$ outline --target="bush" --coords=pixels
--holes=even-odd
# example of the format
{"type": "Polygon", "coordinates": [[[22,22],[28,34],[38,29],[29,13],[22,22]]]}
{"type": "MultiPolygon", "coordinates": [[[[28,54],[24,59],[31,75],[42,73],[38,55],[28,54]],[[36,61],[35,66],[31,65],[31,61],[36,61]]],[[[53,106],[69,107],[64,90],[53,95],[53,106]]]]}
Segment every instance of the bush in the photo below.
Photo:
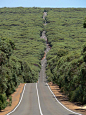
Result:
{"type": "Polygon", "coordinates": [[[0,111],[4,109],[5,109],[5,108],[7,105],[7,100],[6,102],[7,99],[6,94],[0,94],[0,111]]]}
{"type": "Polygon", "coordinates": [[[76,90],[72,91],[70,96],[70,100],[74,102],[78,102],[83,103],[83,90],[81,86],[80,85],[77,89],[76,87],[76,90]]]}
{"type": "Polygon", "coordinates": [[[11,106],[12,102],[12,96],[9,96],[8,100],[9,98],[9,106],[11,106]]]}
{"type": "Polygon", "coordinates": [[[86,17],[85,20],[83,24],[83,27],[86,28],[86,17]]]}

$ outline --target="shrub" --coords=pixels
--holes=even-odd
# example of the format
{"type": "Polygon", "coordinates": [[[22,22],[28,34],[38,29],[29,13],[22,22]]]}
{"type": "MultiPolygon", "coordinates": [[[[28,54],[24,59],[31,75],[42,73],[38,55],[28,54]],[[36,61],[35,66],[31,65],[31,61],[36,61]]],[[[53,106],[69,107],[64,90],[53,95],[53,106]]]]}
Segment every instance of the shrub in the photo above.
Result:
{"type": "Polygon", "coordinates": [[[83,24],[83,27],[86,28],[86,17],[83,24]]]}
{"type": "Polygon", "coordinates": [[[6,102],[7,99],[6,94],[0,94],[0,111],[4,109],[5,109],[5,108],[7,105],[7,100],[6,102]]]}

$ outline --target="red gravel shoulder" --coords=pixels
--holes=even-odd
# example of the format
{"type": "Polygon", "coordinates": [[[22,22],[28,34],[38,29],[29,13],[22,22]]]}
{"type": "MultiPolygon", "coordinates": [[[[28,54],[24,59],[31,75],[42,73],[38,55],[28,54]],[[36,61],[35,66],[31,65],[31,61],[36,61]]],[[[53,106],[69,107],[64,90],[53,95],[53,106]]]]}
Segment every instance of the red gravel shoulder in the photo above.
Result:
{"type": "Polygon", "coordinates": [[[0,112],[0,115],[5,115],[13,110],[17,105],[19,101],[21,94],[23,90],[23,88],[25,84],[23,83],[21,83],[16,90],[11,96],[12,96],[12,105],[7,107],[3,110],[0,112]]]}
{"type": "Polygon", "coordinates": [[[74,103],[68,101],[68,100],[67,96],[62,93],[58,85],[54,84],[51,82],[49,83],[48,84],[55,95],[60,102],[68,108],[73,111],[77,112],[78,113],[82,113],[80,114],[86,115],[86,106],[79,105],[79,106],[74,103]]]}

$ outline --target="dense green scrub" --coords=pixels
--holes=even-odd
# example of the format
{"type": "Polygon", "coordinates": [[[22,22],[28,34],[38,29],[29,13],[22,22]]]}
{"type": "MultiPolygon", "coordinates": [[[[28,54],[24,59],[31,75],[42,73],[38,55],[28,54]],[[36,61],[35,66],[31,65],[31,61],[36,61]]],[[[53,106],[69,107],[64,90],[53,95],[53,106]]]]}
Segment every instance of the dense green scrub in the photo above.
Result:
{"type": "Polygon", "coordinates": [[[40,39],[41,34],[43,30],[46,30],[46,34],[48,39],[48,42],[52,48],[51,49],[47,56],[47,68],[46,72],[49,81],[53,81],[54,83],[58,84],[62,91],[66,93],[71,101],[77,101],[81,103],[86,103],[86,44],[86,20],[83,19],[85,19],[86,9],[76,8],[69,8],[65,9],[55,8],[54,9],[50,8],[42,9],[44,8],[24,8],[21,7],[17,8],[0,8],[0,110],[4,109],[8,104],[11,105],[12,100],[10,96],[16,89],[20,83],[29,82],[37,82],[41,66],[41,58],[43,57],[45,48],[45,41],[42,39],[40,39]],[[45,11],[49,12],[46,18],[46,22],[49,23],[44,27],[43,25],[44,21],[42,17],[43,17],[43,12],[45,11]],[[9,103],[7,102],[7,98],[9,98],[9,103]]]}
{"type": "Polygon", "coordinates": [[[43,17],[42,19],[44,9],[36,8],[24,8],[20,7],[18,8],[1,8],[0,11],[0,110],[4,109],[7,105],[7,104],[11,103],[11,97],[9,97],[15,90],[17,86],[21,83],[28,82],[37,82],[41,66],[41,60],[44,54],[45,46],[45,41],[41,39],[40,38],[42,32],[44,27],[43,24],[44,22],[43,17]],[[6,101],[7,98],[9,98],[10,102],[8,103],[6,101]]]}
{"type": "Polygon", "coordinates": [[[48,15],[47,14],[46,20],[47,24],[45,28],[48,41],[48,42],[52,48],[51,49],[47,55],[47,68],[46,73],[48,77],[48,81],[51,81],[59,85],[59,86],[64,93],[68,95],[70,101],[81,102],[79,103],[85,104],[86,102],[86,31],[85,27],[86,21],[84,21],[86,13],[86,9],[84,8],[55,8],[47,9],[46,7],[45,11],[47,11],[48,15]]]}

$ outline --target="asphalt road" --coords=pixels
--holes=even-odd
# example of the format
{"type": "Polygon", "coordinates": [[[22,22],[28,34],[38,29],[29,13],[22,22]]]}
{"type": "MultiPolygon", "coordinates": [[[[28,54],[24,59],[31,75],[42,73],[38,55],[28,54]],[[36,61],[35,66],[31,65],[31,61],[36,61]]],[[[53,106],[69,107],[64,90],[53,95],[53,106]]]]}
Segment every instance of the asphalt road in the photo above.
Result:
{"type": "Polygon", "coordinates": [[[47,12],[45,12],[44,11],[43,16],[44,21],[46,16],[47,16],[47,12]]]}
{"type": "Polygon", "coordinates": [[[36,87],[36,83],[27,83],[25,89],[25,90],[22,101],[21,102],[21,103],[17,109],[12,113],[9,115],[40,115],[40,113],[38,105],[37,94],[36,87]]]}
{"type": "MultiPolygon", "coordinates": [[[[45,72],[46,62],[47,64],[46,56],[45,57],[41,62],[41,71],[40,71],[38,83],[27,83],[25,89],[24,93],[23,98],[18,108],[12,113],[10,114],[13,115],[76,115],[75,113],[71,112],[63,107],[62,105],[57,102],[53,95],[50,91],[46,83],[47,83],[47,81],[45,72]]],[[[45,39],[45,42],[47,39],[45,33],[45,31],[43,31],[41,38],[45,39]]],[[[47,53],[50,49],[47,43],[46,41],[46,50],[45,52],[47,55],[47,53]]],[[[45,12],[44,15],[47,15],[45,12]]],[[[78,113],[77,115],[79,115],[78,113]]]]}
{"type": "MultiPolygon", "coordinates": [[[[45,71],[46,63],[47,62],[46,57],[41,61],[42,67],[40,72],[39,83],[36,85],[38,86],[38,90],[39,94],[40,104],[43,115],[77,115],[69,111],[63,107],[61,106],[63,105],[61,105],[57,102],[52,94],[49,89],[46,83],[47,82],[46,77],[45,71]]],[[[47,48],[46,51],[47,53],[47,48]]]]}
{"type": "MultiPolygon", "coordinates": [[[[46,61],[47,63],[46,56],[41,62],[41,71],[40,71],[38,83],[27,83],[25,88],[25,92],[24,93],[23,98],[20,105],[16,110],[15,112],[11,113],[11,115],[76,115],[62,107],[55,99],[51,92],[50,91],[46,83],[47,81],[45,71],[46,61]]],[[[47,47],[45,52],[47,53],[49,49],[49,47],[47,44],[46,47],[47,47]]]]}

